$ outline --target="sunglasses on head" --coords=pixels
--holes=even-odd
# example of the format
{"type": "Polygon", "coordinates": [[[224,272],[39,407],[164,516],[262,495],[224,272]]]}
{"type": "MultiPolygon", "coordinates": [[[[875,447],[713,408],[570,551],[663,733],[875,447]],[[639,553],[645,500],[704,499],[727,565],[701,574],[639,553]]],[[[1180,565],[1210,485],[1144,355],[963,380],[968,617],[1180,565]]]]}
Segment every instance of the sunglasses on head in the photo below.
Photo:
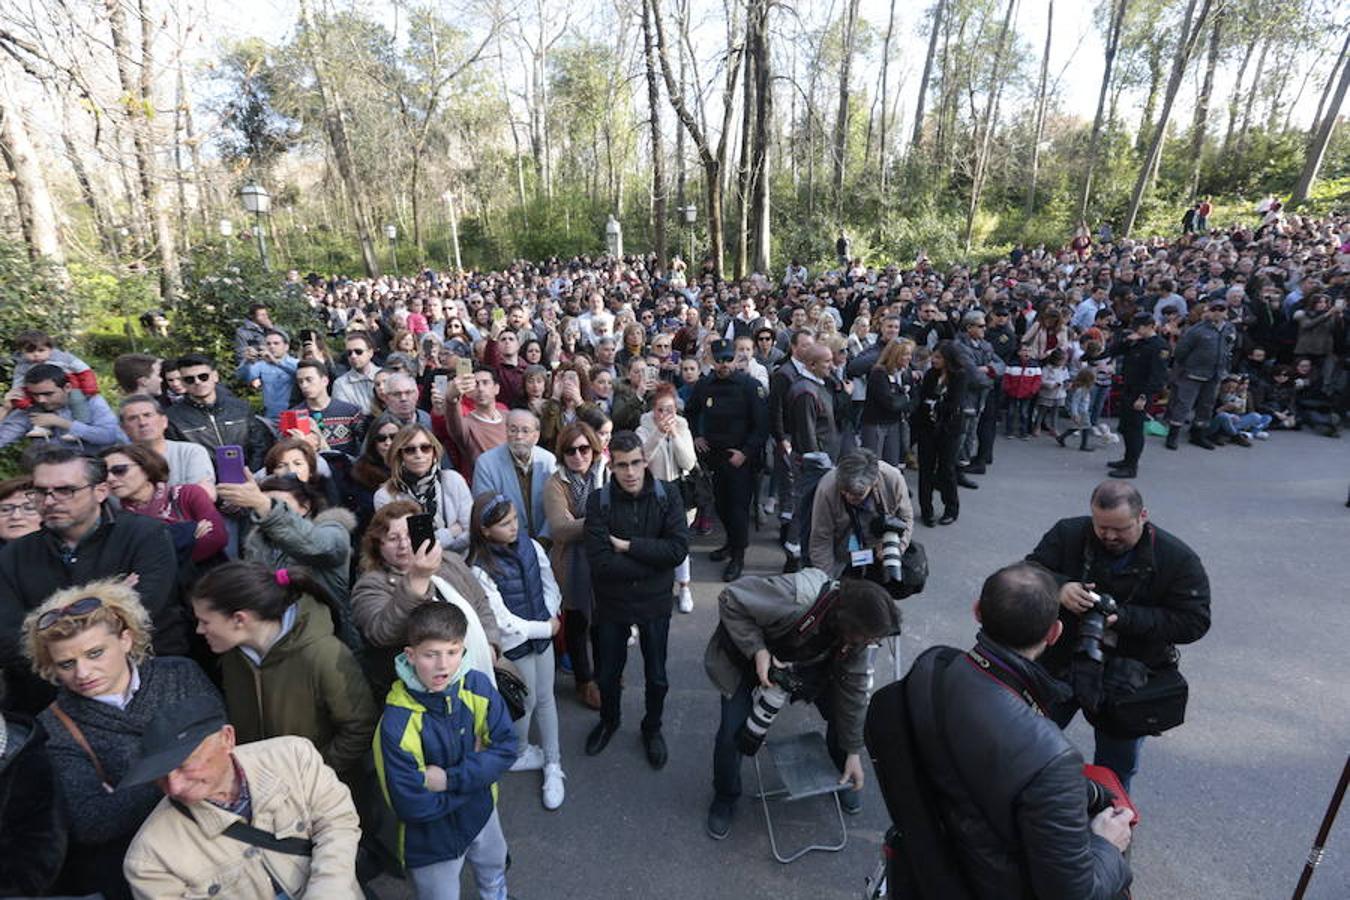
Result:
{"type": "Polygon", "coordinates": [[[45,612],[37,621],[37,631],[45,631],[62,619],[86,615],[91,613],[102,607],[103,603],[100,597],[94,596],[87,596],[76,600],[65,606],[45,612]]]}

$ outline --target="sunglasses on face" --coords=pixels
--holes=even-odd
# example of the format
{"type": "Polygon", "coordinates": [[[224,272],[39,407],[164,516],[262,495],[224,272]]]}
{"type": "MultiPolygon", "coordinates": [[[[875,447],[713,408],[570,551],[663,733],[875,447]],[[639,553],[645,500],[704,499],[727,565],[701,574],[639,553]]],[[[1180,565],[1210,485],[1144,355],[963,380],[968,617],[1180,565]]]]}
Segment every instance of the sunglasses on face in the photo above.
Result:
{"type": "Polygon", "coordinates": [[[401,452],[405,455],[411,455],[430,454],[434,453],[434,447],[429,444],[419,444],[415,445],[408,445],[402,448],[401,452]]]}
{"type": "Polygon", "coordinates": [[[573,446],[567,447],[564,452],[566,456],[576,456],[589,454],[593,452],[593,448],[587,443],[573,446]]]}
{"type": "Polygon", "coordinates": [[[102,607],[102,600],[94,595],[78,599],[67,605],[44,613],[37,621],[37,631],[45,631],[64,618],[81,616],[89,614],[102,607]]]}
{"type": "Polygon", "coordinates": [[[392,442],[397,433],[395,432],[384,434],[378,434],[375,438],[375,443],[387,443],[392,442]]]}
{"type": "Polygon", "coordinates": [[[365,355],[368,352],[366,348],[359,348],[350,348],[346,351],[348,355],[355,356],[365,355]]]}
{"type": "Polygon", "coordinates": [[[194,375],[184,374],[180,374],[180,378],[185,385],[196,383],[207,383],[212,375],[211,371],[194,375]]]}
{"type": "Polygon", "coordinates": [[[131,470],[132,466],[131,464],[116,464],[108,467],[108,473],[113,476],[120,478],[126,475],[131,470]]]}

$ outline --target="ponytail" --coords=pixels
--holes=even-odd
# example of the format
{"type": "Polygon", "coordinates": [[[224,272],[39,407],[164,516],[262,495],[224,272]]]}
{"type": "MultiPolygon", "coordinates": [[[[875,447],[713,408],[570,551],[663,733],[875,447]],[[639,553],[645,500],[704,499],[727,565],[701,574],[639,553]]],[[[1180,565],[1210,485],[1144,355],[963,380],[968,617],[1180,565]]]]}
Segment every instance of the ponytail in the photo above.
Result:
{"type": "Polygon", "coordinates": [[[195,584],[192,591],[192,599],[204,602],[214,610],[226,616],[242,611],[250,611],[263,620],[280,621],[287,610],[305,595],[310,595],[322,605],[333,608],[333,601],[327,589],[303,569],[289,567],[276,570],[259,562],[240,560],[226,563],[210,571],[195,584]]]}

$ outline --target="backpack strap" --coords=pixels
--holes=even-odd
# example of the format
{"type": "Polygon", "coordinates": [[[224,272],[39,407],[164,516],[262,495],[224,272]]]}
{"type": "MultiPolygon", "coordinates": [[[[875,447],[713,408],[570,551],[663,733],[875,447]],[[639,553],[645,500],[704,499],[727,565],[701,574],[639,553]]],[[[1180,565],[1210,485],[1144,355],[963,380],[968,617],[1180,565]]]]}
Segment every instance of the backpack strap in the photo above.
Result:
{"type": "Polygon", "coordinates": [[[53,701],[48,708],[53,715],[66,729],[72,738],[89,759],[105,791],[111,794],[115,789],[111,783],[100,761],[77,723],[59,706],[57,702],[53,701]]]}
{"type": "MultiPolygon", "coordinates": [[[[296,837],[280,838],[271,833],[248,824],[241,820],[233,823],[223,831],[224,835],[238,841],[269,851],[298,856],[312,856],[313,842],[306,838],[296,837]]],[[[195,823],[195,818],[188,807],[179,801],[170,799],[170,802],[176,810],[195,823]]]]}

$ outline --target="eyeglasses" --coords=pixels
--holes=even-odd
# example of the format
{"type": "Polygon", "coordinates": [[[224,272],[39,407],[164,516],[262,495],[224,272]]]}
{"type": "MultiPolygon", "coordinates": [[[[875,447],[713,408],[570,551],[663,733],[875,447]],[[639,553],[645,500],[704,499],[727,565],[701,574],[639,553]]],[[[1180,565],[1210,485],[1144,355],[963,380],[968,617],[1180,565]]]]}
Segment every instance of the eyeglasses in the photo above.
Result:
{"type": "Polygon", "coordinates": [[[113,476],[120,478],[126,475],[131,470],[132,466],[131,464],[116,464],[108,467],[108,473],[113,476]]]}
{"type": "Polygon", "coordinates": [[[392,442],[397,433],[398,432],[392,432],[388,433],[375,435],[375,443],[387,443],[392,442]]]}
{"type": "Polygon", "coordinates": [[[37,507],[31,502],[19,503],[0,504],[0,518],[7,518],[22,515],[29,515],[37,513],[37,507]]]}
{"type": "Polygon", "coordinates": [[[103,601],[98,596],[87,596],[76,600],[65,606],[45,612],[37,621],[37,631],[45,631],[62,619],[90,614],[103,606],[103,601]]]}
{"type": "Polygon", "coordinates": [[[756,338],[757,342],[769,342],[773,341],[773,337],[768,335],[764,335],[756,338]]]}
{"type": "Polygon", "coordinates": [[[95,484],[88,484],[77,486],[61,486],[50,488],[35,488],[29,489],[25,493],[30,502],[37,504],[46,500],[55,499],[63,501],[68,501],[72,499],[82,490],[95,488],[95,484]]]}
{"type": "Polygon", "coordinates": [[[348,355],[355,356],[365,355],[368,351],[366,348],[356,347],[358,348],[350,348],[346,351],[348,355]]]}
{"type": "Polygon", "coordinates": [[[180,374],[181,379],[185,385],[196,383],[206,383],[212,375],[211,371],[194,375],[180,374]]]}
{"type": "Polygon", "coordinates": [[[401,451],[404,455],[409,455],[432,454],[435,448],[430,444],[405,445],[401,451]]]}
{"type": "Polygon", "coordinates": [[[563,453],[567,456],[578,456],[593,453],[593,448],[587,443],[566,447],[563,453]]]}

